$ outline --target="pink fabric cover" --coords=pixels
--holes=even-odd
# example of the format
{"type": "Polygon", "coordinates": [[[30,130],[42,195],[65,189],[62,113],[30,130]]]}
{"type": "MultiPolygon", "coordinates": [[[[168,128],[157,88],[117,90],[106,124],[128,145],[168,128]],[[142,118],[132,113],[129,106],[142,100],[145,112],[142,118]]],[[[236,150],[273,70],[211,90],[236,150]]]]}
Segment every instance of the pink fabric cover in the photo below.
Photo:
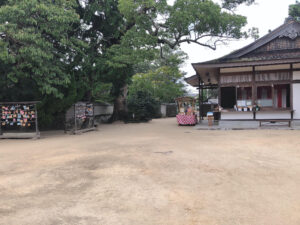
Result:
{"type": "Polygon", "coordinates": [[[197,122],[197,116],[195,115],[178,115],[176,116],[178,124],[183,125],[195,125],[197,122]]]}

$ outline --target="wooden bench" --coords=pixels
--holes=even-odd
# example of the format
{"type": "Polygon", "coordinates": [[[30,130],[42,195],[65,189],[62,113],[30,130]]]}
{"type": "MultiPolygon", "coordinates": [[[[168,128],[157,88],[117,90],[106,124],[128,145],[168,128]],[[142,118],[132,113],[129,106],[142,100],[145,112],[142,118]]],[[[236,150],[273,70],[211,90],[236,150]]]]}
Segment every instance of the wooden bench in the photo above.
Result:
{"type": "Polygon", "coordinates": [[[289,127],[291,127],[291,124],[292,120],[290,119],[262,119],[264,120],[259,120],[259,126],[261,127],[263,122],[275,123],[278,122],[287,122],[289,127]]]}

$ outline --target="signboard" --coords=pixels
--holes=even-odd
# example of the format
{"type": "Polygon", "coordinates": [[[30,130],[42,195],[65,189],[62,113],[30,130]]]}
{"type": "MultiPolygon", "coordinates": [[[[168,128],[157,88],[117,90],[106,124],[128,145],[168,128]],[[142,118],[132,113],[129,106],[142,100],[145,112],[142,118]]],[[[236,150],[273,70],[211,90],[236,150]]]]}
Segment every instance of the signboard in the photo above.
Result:
{"type": "Polygon", "coordinates": [[[37,120],[37,117],[36,102],[3,102],[5,103],[0,103],[0,134],[2,135],[6,133],[36,133],[36,135],[39,135],[37,120]]]}
{"type": "Polygon", "coordinates": [[[75,130],[81,130],[85,129],[94,128],[94,107],[92,103],[88,103],[80,102],[81,103],[76,103],[74,108],[75,114],[74,112],[75,118],[75,130]]]}

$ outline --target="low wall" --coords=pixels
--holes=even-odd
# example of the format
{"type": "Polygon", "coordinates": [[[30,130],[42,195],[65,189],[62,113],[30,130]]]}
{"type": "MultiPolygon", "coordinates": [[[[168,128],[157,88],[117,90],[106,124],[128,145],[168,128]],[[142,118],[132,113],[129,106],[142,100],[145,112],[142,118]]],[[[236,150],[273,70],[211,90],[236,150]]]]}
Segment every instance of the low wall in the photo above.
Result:
{"type": "Polygon", "coordinates": [[[300,119],[300,100],[299,102],[300,96],[300,84],[296,83],[298,84],[294,84],[292,85],[293,93],[293,107],[295,111],[294,114],[294,118],[296,119],[300,119]]]}
{"type": "Polygon", "coordinates": [[[161,117],[166,117],[167,113],[167,105],[166,104],[162,104],[160,108],[161,117]]]}
{"type": "Polygon", "coordinates": [[[165,104],[161,104],[160,110],[161,116],[162,117],[176,117],[177,113],[177,105],[174,103],[167,103],[165,104]]]}
{"type": "Polygon", "coordinates": [[[280,112],[282,111],[275,112],[277,111],[271,112],[273,111],[269,112],[260,111],[256,112],[256,118],[257,120],[270,119],[291,119],[291,112],[289,111],[284,111],[280,112]]]}
{"type": "Polygon", "coordinates": [[[252,120],[254,119],[253,115],[253,112],[239,112],[235,111],[237,112],[221,112],[221,120],[252,120]]]}
{"type": "Polygon", "coordinates": [[[114,105],[97,105],[97,102],[96,105],[94,107],[94,112],[95,116],[100,115],[112,115],[114,107],[112,106],[114,105]]]}
{"type": "Polygon", "coordinates": [[[96,125],[103,123],[107,123],[108,122],[110,118],[113,113],[114,106],[109,104],[101,103],[95,103],[94,106],[95,121],[96,125]]]}
{"type": "MultiPolygon", "coordinates": [[[[111,116],[113,112],[114,106],[106,103],[94,103],[94,121],[95,125],[97,125],[103,123],[107,123],[111,116]]],[[[73,126],[69,124],[73,122],[74,118],[74,105],[67,110],[67,111],[65,115],[66,120],[65,129],[69,129],[73,126]]]]}
{"type": "MultiPolygon", "coordinates": [[[[291,112],[287,110],[285,111],[259,111],[255,112],[256,116],[256,120],[278,119],[291,119],[291,112]]],[[[236,111],[232,112],[221,112],[221,120],[254,120],[254,112],[239,112],[236,111]]]]}

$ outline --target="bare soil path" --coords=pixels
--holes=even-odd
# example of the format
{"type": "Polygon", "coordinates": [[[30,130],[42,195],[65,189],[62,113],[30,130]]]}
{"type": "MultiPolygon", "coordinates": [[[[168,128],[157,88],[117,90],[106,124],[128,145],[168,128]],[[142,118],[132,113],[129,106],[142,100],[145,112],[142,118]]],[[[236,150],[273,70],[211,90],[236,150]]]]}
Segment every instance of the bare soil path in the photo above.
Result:
{"type": "Polygon", "coordinates": [[[58,225],[62,224],[87,225],[293,225],[300,225],[300,131],[261,130],[253,131],[203,131],[195,130],[191,127],[178,127],[174,118],[154,120],[146,124],[125,124],[101,125],[98,131],[75,136],[51,132],[39,140],[0,140],[0,225],[58,225]]]}

